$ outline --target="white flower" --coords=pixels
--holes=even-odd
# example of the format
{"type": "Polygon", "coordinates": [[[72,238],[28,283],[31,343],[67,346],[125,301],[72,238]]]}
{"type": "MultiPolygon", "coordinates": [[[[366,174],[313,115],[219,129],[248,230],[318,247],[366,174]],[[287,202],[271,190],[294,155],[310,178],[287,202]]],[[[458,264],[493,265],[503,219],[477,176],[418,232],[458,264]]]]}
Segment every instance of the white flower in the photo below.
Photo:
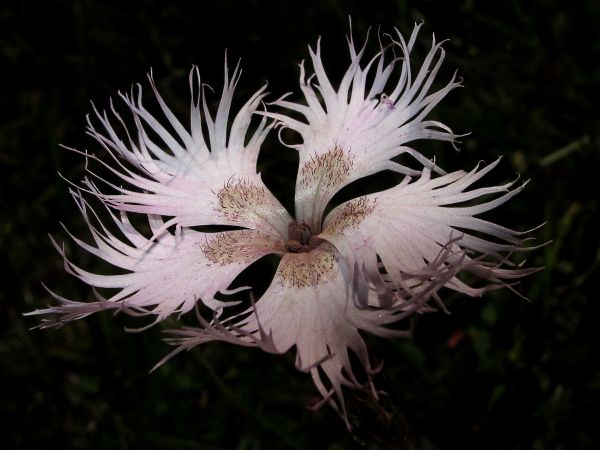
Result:
{"type": "Polygon", "coordinates": [[[364,63],[365,47],[357,52],[351,39],[349,43],[351,62],[337,90],[327,76],[318,48],[310,53],[315,76],[306,77],[304,63],[300,67],[300,85],[306,104],[295,103],[282,98],[274,103],[276,111],[257,111],[265,94],[262,88],[230,119],[231,100],[241,72],[237,66],[230,77],[225,64],[225,80],[216,116],[210,113],[196,67],[190,73],[191,102],[189,127],[184,126],[164,103],[150,76],[150,82],[164,117],[157,118],[143,107],[141,93],[121,96],[130,111],[135,126],[128,131],[125,122],[112,106],[113,119],[95,110],[95,121],[88,119],[88,131],[108,153],[109,159],[86,155],[102,163],[120,179],[119,185],[85,178],[83,186],[72,193],[92,233],[92,245],[71,236],[80,247],[124,272],[117,275],[99,275],[86,271],[65,258],[65,269],[92,287],[116,289],[115,295],[92,302],[75,302],[53,294],[60,304],[30,313],[54,315],[38,326],[50,328],[106,308],[154,317],[157,322],[175,313],[184,314],[201,302],[214,312],[210,321],[198,314],[199,326],[172,330],[176,353],[209,341],[221,340],[283,354],[295,346],[297,369],[310,373],[319,392],[345,417],[342,387],[366,388],[375,394],[370,378],[374,372],[360,331],[386,337],[407,335],[393,324],[416,313],[431,310],[430,299],[443,308],[439,292],[444,287],[475,297],[536,270],[517,267],[508,260],[512,253],[522,249],[522,234],[476,217],[511,199],[525,184],[471,188],[499,163],[479,165],[469,172],[446,173],[407,144],[418,139],[434,139],[453,142],[456,136],[447,125],[426,118],[431,109],[459,84],[455,79],[436,92],[430,88],[445,56],[440,44],[434,44],[416,74],[411,68],[410,55],[420,26],[416,26],[407,44],[400,34],[370,60],[364,63]],[[294,219],[265,186],[255,170],[259,151],[268,131],[276,125],[297,131],[303,142],[293,146],[299,155],[294,219]],[[267,253],[282,257],[273,280],[267,291],[241,314],[229,315],[226,308],[233,303],[215,299],[216,293],[233,294],[229,285],[245,269],[267,253]],[[345,202],[323,217],[326,206],[338,191],[357,179],[390,169],[406,176],[396,187],[345,202]],[[90,193],[105,204],[112,225],[104,225],[83,196],[90,193]],[[150,232],[142,233],[127,220],[130,213],[146,215],[150,232]],[[405,152],[422,167],[418,171],[391,161],[405,152]],[[193,226],[224,225],[244,228],[213,233],[196,231],[193,226]],[[356,376],[348,353],[354,353],[367,375],[365,379],[356,376]],[[458,277],[466,271],[484,283],[471,287],[458,277]],[[251,133],[251,119],[258,114],[263,117],[251,133]],[[386,63],[386,56],[392,51],[402,56],[386,63]],[[285,110],[293,110],[303,121],[286,114],[285,110]]]}

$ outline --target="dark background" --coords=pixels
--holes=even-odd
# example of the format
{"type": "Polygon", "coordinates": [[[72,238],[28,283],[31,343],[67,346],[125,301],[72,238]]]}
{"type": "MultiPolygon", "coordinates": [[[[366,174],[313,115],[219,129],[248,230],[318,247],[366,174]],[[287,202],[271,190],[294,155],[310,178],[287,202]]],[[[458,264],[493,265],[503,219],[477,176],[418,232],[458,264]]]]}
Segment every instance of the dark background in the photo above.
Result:
{"type": "MultiPolygon", "coordinates": [[[[599,88],[600,3],[595,1],[345,1],[273,1],[117,2],[28,0],[0,10],[0,205],[0,276],[0,441],[5,449],[36,449],[51,446],[80,449],[347,449],[351,448],[480,449],[592,449],[598,443],[600,308],[596,293],[599,260],[598,174],[600,155],[595,97],[599,88]],[[509,180],[517,172],[532,180],[524,192],[496,212],[492,219],[523,231],[547,220],[546,226],[534,233],[537,242],[553,242],[529,255],[531,265],[546,266],[544,271],[523,281],[518,289],[530,302],[506,290],[476,300],[445,293],[451,314],[428,314],[414,321],[414,339],[398,340],[368,339],[374,358],[385,361],[385,368],[374,380],[383,391],[382,410],[348,393],[353,436],[329,407],[313,412],[305,408],[317,395],[309,377],[293,369],[293,354],[279,357],[215,342],[177,357],[151,375],[147,372],[168,350],[157,327],[139,335],[123,332],[133,320],[101,314],[54,331],[28,331],[38,322],[21,314],[52,302],[41,281],[69,298],[91,299],[90,289],[67,277],[46,233],[66,241],[60,220],[80,236],[88,236],[59,172],[76,181],[83,176],[83,158],[59,148],[59,144],[98,150],[85,134],[85,115],[91,111],[90,98],[104,109],[110,97],[144,79],[151,67],[164,98],[185,118],[188,98],[187,75],[192,63],[199,66],[204,80],[220,90],[225,47],[232,61],[242,58],[244,72],[236,96],[241,102],[268,79],[272,99],[287,91],[299,92],[297,63],[308,55],[306,47],[322,35],[325,66],[336,76],[348,67],[345,43],[350,13],[357,42],[363,39],[369,25],[389,33],[395,25],[407,36],[415,21],[425,21],[415,52],[415,60],[427,50],[433,31],[438,39],[450,39],[440,84],[457,68],[466,86],[451,93],[434,115],[458,132],[469,132],[458,154],[448,145],[414,144],[449,169],[465,168],[506,155],[492,179],[509,180]]],[[[290,206],[290,177],[295,177],[294,155],[270,136],[260,163],[269,186],[290,206]]],[[[96,269],[99,264],[67,243],[67,250],[85,267],[96,269]]],[[[378,48],[372,34],[371,50],[378,48]]]]}

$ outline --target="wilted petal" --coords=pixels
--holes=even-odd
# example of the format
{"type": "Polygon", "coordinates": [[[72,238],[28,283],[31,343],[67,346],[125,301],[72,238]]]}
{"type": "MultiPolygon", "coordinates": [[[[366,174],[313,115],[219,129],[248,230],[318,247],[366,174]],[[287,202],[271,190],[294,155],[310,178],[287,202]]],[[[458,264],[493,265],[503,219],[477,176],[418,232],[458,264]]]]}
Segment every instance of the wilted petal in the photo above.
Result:
{"type": "Polygon", "coordinates": [[[313,76],[306,79],[303,64],[301,68],[300,85],[308,105],[299,105],[282,99],[274,104],[299,112],[307,122],[302,122],[283,114],[266,113],[301,135],[303,143],[295,146],[299,153],[300,163],[296,186],[296,219],[309,224],[314,232],[320,232],[323,212],[328,202],[337,191],[353,181],[382,170],[391,170],[413,175],[419,173],[389,160],[402,153],[408,153],[425,165],[432,165],[428,160],[404,144],[419,139],[454,140],[455,136],[448,127],[439,122],[425,119],[431,110],[453,89],[460,84],[454,78],[442,89],[430,93],[431,86],[444,59],[444,50],[435,42],[415,76],[411,70],[410,53],[421,25],[417,25],[407,44],[398,31],[398,40],[390,45],[403,56],[386,63],[385,56],[391,48],[384,48],[362,68],[361,63],[366,48],[356,52],[353,41],[349,41],[351,63],[336,91],[324,70],[318,43],[316,51],[310,50],[316,79],[313,87],[313,76]]]}
{"type": "Polygon", "coordinates": [[[325,220],[324,232],[319,236],[334,244],[348,259],[352,270],[367,277],[373,288],[379,292],[378,305],[395,303],[399,291],[409,293],[415,289],[424,289],[432,282],[422,268],[431,266],[432,262],[439,261],[438,270],[445,268],[449,273],[466,271],[485,281],[485,286],[477,288],[471,287],[454,275],[442,284],[437,283],[437,289],[444,286],[472,296],[479,295],[490,289],[507,285],[508,281],[538,270],[515,267],[508,258],[512,252],[522,250],[523,234],[475,217],[504,203],[523,189],[526,183],[511,190],[513,183],[497,186],[466,190],[498,164],[498,160],[482,168],[477,167],[469,173],[460,171],[433,178],[429,169],[425,169],[421,177],[412,183],[408,180],[391,189],[346,202],[332,211],[325,220]],[[472,202],[470,207],[464,202],[472,202]]]}
{"type": "MultiPolygon", "coordinates": [[[[98,288],[119,289],[117,293],[107,299],[99,298],[97,302],[84,303],[72,301],[53,295],[62,304],[35,311],[29,314],[58,314],[57,318],[42,322],[43,327],[60,325],[66,321],[77,319],[93,312],[106,309],[117,309],[134,314],[155,314],[157,322],[174,313],[184,313],[193,308],[198,300],[217,312],[229,303],[213,298],[217,292],[228,293],[228,288],[235,277],[256,260],[270,253],[280,253],[284,250],[282,242],[267,234],[252,230],[239,230],[214,233],[202,233],[184,227],[174,233],[162,232],[153,242],[130,225],[126,214],[122,213],[120,219],[111,214],[112,219],[125,239],[118,238],[101,224],[100,230],[91,224],[85,202],[77,196],[78,204],[90,229],[94,242],[93,246],[73,236],[73,240],[87,252],[126,272],[118,275],[101,275],[89,272],[79,267],[65,257],[65,267],[67,271],[89,285],[98,288]]],[[[148,216],[150,228],[153,233],[165,224],[158,216],[148,216]]]]}
{"type": "Polygon", "coordinates": [[[124,182],[124,186],[111,185],[117,193],[105,193],[96,188],[92,190],[99,198],[120,210],[173,217],[168,223],[183,226],[218,225],[233,225],[256,229],[278,236],[283,236],[291,219],[288,213],[265,186],[255,168],[260,146],[272,125],[267,126],[265,117],[252,135],[247,139],[251,118],[265,94],[263,88],[256,92],[238,112],[229,128],[229,114],[234,90],[240,75],[239,67],[235,69],[230,79],[226,65],[224,86],[216,115],[213,119],[206,102],[206,96],[201,86],[198,70],[194,68],[190,74],[191,103],[189,131],[182,125],[162,99],[150,75],[151,85],[164,117],[162,123],[143,106],[140,86],[136,96],[120,94],[131,111],[135,126],[131,134],[122,117],[113,109],[113,126],[106,113],[95,112],[102,129],[97,130],[88,117],[88,132],[114,157],[114,164],[102,163],[124,182]],[[122,137],[115,129],[122,128],[122,137]],[[209,131],[206,137],[203,128],[209,131]]]}

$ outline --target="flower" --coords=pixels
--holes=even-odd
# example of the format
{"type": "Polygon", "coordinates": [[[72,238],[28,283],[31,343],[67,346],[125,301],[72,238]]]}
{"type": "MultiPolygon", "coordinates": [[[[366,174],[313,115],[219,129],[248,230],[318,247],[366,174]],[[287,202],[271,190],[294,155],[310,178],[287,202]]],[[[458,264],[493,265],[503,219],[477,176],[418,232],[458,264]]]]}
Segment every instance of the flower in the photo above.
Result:
{"type": "Polygon", "coordinates": [[[282,354],[295,347],[297,369],[310,373],[320,395],[346,418],[343,387],[366,389],[376,395],[371,378],[377,369],[371,365],[362,332],[390,338],[408,334],[393,324],[412,315],[435,309],[431,302],[443,308],[440,290],[444,287],[473,297],[507,285],[537,269],[517,267],[508,257],[523,249],[524,234],[477,217],[509,200],[523,189],[526,183],[473,188],[500,160],[465,171],[447,172],[407,145],[418,138],[454,142],[457,137],[448,126],[427,118],[431,110],[460,83],[454,76],[442,89],[431,88],[445,55],[440,43],[434,43],[421,66],[414,72],[409,58],[421,25],[416,25],[407,43],[399,32],[373,57],[365,63],[366,43],[359,51],[349,39],[350,64],[336,90],[321,60],[320,44],[309,52],[314,74],[307,78],[304,64],[300,64],[300,87],[305,101],[296,104],[285,96],[261,109],[266,92],[263,86],[234,115],[231,111],[233,94],[240,77],[239,64],[230,75],[225,61],[224,84],[216,114],[211,113],[197,67],[190,70],[190,127],[185,127],[163,101],[150,74],[149,81],[162,113],[159,118],[144,107],[141,90],[120,96],[131,114],[131,127],[110,103],[113,117],[94,108],[94,119],[88,117],[88,133],[104,148],[108,158],[85,153],[86,158],[99,162],[120,181],[112,183],[91,171],[80,187],[70,191],[89,228],[93,243],[71,236],[81,248],[123,271],[118,275],[91,274],[68,259],[57,242],[53,242],[64,258],[66,271],[91,286],[116,290],[110,297],[97,294],[94,302],[77,302],[52,293],[58,304],[28,314],[50,315],[38,327],[56,327],[104,309],[154,317],[153,324],[175,314],[183,315],[201,304],[213,311],[210,320],[197,313],[198,326],[171,330],[175,354],[209,341],[220,340],[282,354]],[[257,174],[257,160],[262,143],[274,127],[291,129],[300,135],[302,143],[291,145],[300,155],[295,198],[295,218],[290,215],[257,174]],[[281,256],[276,272],[266,292],[239,314],[229,314],[229,307],[240,302],[217,299],[216,294],[232,295],[246,288],[229,289],[236,276],[268,253],[281,256]],[[390,170],[405,176],[395,187],[346,201],[324,216],[324,212],[335,194],[355,180],[390,170]],[[150,231],[146,232],[128,221],[131,214],[146,216],[150,231]],[[108,223],[89,205],[89,195],[104,204],[108,223]],[[406,153],[420,169],[413,169],[392,160],[406,153]],[[202,232],[196,228],[209,225],[229,226],[224,232],[202,232]],[[353,353],[367,376],[359,377],[349,354],[353,353]],[[475,287],[464,282],[463,272],[484,283],[475,287]],[[387,61],[390,51],[402,55],[387,61]]]}

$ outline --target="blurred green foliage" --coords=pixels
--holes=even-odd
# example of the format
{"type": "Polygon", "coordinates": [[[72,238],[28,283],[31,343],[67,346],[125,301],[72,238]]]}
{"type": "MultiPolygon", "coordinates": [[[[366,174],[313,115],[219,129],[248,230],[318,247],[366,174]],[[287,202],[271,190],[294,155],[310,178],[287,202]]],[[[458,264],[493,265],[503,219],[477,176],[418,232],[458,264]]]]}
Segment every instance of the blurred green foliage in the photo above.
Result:
{"type": "MultiPolygon", "coordinates": [[[[489,2],[483,1],[290,1],[102,2],[90,0],[25,1],[0,7],[0,65],[4,81],[0,93],[0,250],[2,255],[0,305],[0,441],[5,449],[31,449],[49,446],[78,449],[347,449],[351,448],[478,449],[593,449],[599,440],[594,412],[600,408],[600,363],[596,346],[600,341],[600,307],[595,294],[600,260],[598,198],[595,182],[600,161],[598,117],[594,97],[599,90],[600,2],[561,2],[554,0],[489,2]],[[446,145],[414,144],[449,169],[465,168],[506,155],[495,176],[505,179],[517,172],[531,181],[526,190],[493,216],[494,221],[523,230],[548,222],[534,234],[539,242],[553,242],[529,254],[529,263],[546,268],[517,287],[530,303],[506,289],[475,300],[445,293],[451,314],[428,314],[413,321],[414,339],[388,341],[368,338],[374,358],[386,364],[374,381],[384,392],[380,407],[349,393],[353,436],[328,407],[313,413],[304,407],[317,397],[309,377],[294,370],[292,354],[280,357],[217,343],[182,354],[151,374],[147,371],[169,350],[162,342],[159,328],[135,335],[122,331],[133,322],[121,316],[98,315],[54,331],[28,331],[37,321],[21,314],[52,302],[41,282],[69,298],[91,298],[91,292],[64,274],[62,260],[51,247],[47,233],[66,241],[61,220],[80,237],[87,234],[58,172],[77,182],[83,175],[83,158],[59,148],[59,144],[98,150],[84,133],[90,98],[103,109],[118,90],[126,90],[152,67],[162,93],[184,117],[187,99],[187,73],[192,64],[199,65],[204,81],[220,86],[224,48],[232,59],[243,57],[244,74],[236,98],[245,99],[268,79],[272,98],[297,88],[297,62],[307,56],[306,45],[321,35],[327,68],[338,75],[348,66],[345,41],[350,13],[357,41],[373,26],[387,33],[394,25],[407,34],[415,21],[426,21],[416,53],[426,51],[432,31],[438,39],[450,39],[441,83],[457,68],[466,87],[452,93],[434,114],[458,132],[469,132],[459,154],[446,145]]],[[[295,170],[293,152],[281,148],[273,135],[259,161],[267,182],[289,207],[295,170]]],[[[97,268],[97,262],[81,252],[70,252],[85,267],[97,268]]]]}

